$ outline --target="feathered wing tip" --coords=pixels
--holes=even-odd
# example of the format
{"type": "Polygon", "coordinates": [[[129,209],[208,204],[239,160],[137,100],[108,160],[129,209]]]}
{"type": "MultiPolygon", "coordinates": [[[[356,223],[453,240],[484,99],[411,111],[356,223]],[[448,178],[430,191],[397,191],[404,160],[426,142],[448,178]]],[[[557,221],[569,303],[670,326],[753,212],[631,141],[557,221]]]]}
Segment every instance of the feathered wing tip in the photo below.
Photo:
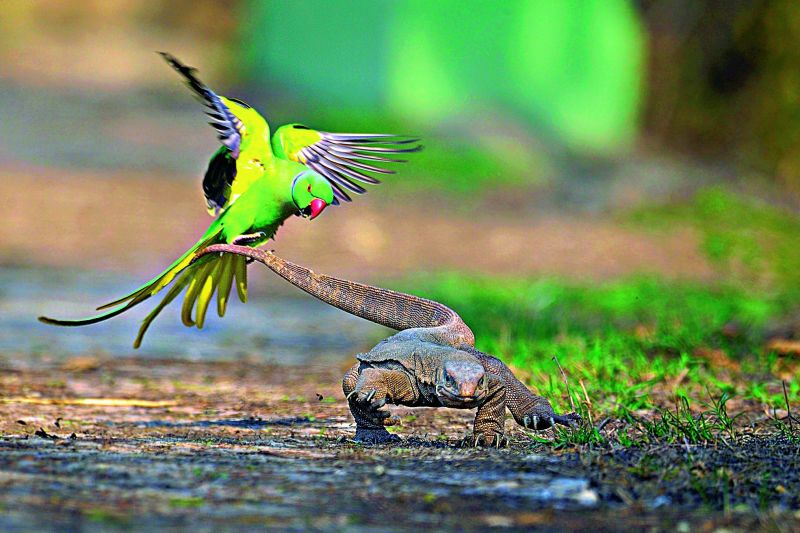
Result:
{"type": "Polygon", "coordinates": [[[160,51],[156,53],[159,53],[169,65],[184,77],[191,88],[200,95],[203,96],[207,88],[195,75],[197,69],[184,64],[174,56],[166,52],[160,51]]]}
{"type": "Polygon", "coordinates": [[[223,102],[221,98],[196,77],[197,69],[186,65],[170,54],[165,52],[158,52],[172,68],[184,77],[188,86],[201,100],[206,107],[206,113],[213,121],[208,123],[216,130],[220,141],[231,153],[234,159],[238,158],[241,140],[241,134],[243,127],[243,123],[223,102]]]}
{"type": "Polygon", "coordinates": [[[349,193],[362,194],[366,193],[366,189],[357,183],[378,184],[379,180],[365,173],[395,174],[396,171],[371,164],[367,162],[390,163],[405,163],[406,160],[388,156],[395,154],[402,154],[418,152],[423,148],[418,138],[389,134],[343,134],[320,132],[321,140],[302,149],[300,153],[305,160],[304,163],[327,179],[331,184],[337,199],[347,202],[352,200],[349,193]]]}

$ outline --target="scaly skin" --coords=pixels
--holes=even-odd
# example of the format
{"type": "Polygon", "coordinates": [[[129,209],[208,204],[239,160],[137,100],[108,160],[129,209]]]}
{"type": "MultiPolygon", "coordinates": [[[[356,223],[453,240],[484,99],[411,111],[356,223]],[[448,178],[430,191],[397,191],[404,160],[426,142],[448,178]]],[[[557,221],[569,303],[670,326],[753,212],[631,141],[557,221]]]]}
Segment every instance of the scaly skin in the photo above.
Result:
{"type": "MultiPolygon", "coordinates": [[[[213,245],[199,252],[198,257],[209,253],[234,253],[260,262],[292,284],[324,302],[352,314],[379,324],[402,331],[388,340],[410,340],[422,344],[435,344],[452,347],[457,351],[469,353],[477,359],[487,373],[498,377],[505,390],[505,403],[516,422],[526,428],[544,430],[558,424],[571,426],[581,419],[577,414],[557,415],[545,398],[535,395],[516,378],[508,367],[499,359],[474,348],[474,335],[456,312],[440,303],[411,295],[316,273],[311,270],[283,259],[271,252],[233,245],[213,245]]],[[[344,387],[347,395],[353,390],[362,363],[357,363],[346,374],[344,387]]]]}
{"type": "Polygon", "coordinates": [[[504,436],[504,416],[506,405],[506,388],[499,377],[486,372],[478,359],[471,353],[448,346],[431,343],[420,339],[416,333],[409,335],[406,330],[383,341],[369,352],[357,355],[358,363],[348,371],[343,381],[343,389],[356,423],[356,440],[374,443],[392,442],[400,439],[388,433],[384,427],[395,422],[383,407],[388,403],[413,407],[446,407],[464,409],[477,408],[474,426],[474,444],[500,445],[504,436]]]}

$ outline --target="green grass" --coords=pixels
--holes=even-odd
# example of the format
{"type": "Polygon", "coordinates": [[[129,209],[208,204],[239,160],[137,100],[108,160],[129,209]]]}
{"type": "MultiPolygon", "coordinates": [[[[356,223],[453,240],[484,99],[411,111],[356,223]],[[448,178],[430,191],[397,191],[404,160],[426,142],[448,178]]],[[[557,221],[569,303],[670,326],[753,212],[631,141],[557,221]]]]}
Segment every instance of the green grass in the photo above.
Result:
{"type": "Polygon", "coordinates": [[[688,226],[700,234],[702,251],[717,268],[720,274],[729,280],[758,285],[765,289],[791,291],[797,296],[800,283],[800,218],[796,213],[776,207],[758,199],[736,194],[722,187],[713,187],[700,191],[690,202],[680,202],[640,209],[628,214],[625,218],[638,226],[660,231],[671,231],[688,226]]]}
{"type": "MultiPolygon", "coordinates": [[[[637,278],[600,284],[582,284],[551,279],[527,281],[450,274],[410,279],[402,288],[443,302],[456,309],[475,332],[477,348],[502,358],[532,388],[550,400],[559,412],[571,410],[570,397],[553,356],[567,372],[573,402],[589,423],[577,431],[558,431],[550,444],[603,444],[607,438],[594,428],[605,417],[626,421],[628,430],[614,434],[615,444],[626,445],[660,442],[708,443],[720,436],[734,438],[738,413],[729,412],[731,403],[760,417],[763,407],[785,409],[781,375],[797,371],[797,364],[765,349],[762,334],[770,322],[786,315],[795,300],[772,294],[752,294],[730,286],[714,287],[648,278],[637,278]]],[[[800,384],[795,379],[786,383],[789,403],[800,408],[800,384]]],[[[774,429],[794,435],[785,424],[774,429]]]]}
{"type": "MultiPolygon", "coordinates": [[[[455,274],[439,274],[409,278],[396,288],[444,302],[459,313],[476,334],[478,348],[504,359],[527,384],[549,399],[560,412],[571,409],[570,396],[553,357],[556,357],[569,375],[572,402],[593,422],[609,417],[626,421],[631,430],[616,435],[618,445],[647,441],[705,442],[720,436],[733,438],[741,411],[763,418],[763,409],[786,409],[782,382],[785,378],[789,403],[800,411],[800,383],[795,379],[800,361],[779,356],[766,348],[765,333],[773,325],[797,312],[800,302],[800,218],[769,205],[716,188],[702,191],[689,203],[654,207],[627,215],[626,221],[661,231],[689,225],[700,234],[702,249],[719,273],[714,283],[666,280],[656,277],[635,277],[599,283],[579,282],[556,279],[515,279],[455,274]]],[[[555,443],[598,444],[605,438],[589,424],[577,432],[557,432],[555,443]]],[[[799,427],[774,422],[772,428],[794,438],[799,427]]]]}
{"type": "MultiPolygon", "coordinates": [[[[652,394],[657,387],[667,387],[683,374],[679,384],[671,389],[672,394],[692,396],[705,392],[705,388],[765,401],[777,407],[783,402],[779,379],[772,373],[778,358],[762,349],[762,330],[771,320],[786,315],[792,302],[777,296],[748,294],[732,287],[709,288],[700,284],[670,282],[653,278],[638,278],[599,284],[582,284],[549,279],[533,281],[464,276],[453,274],[411,279],[404,288],[443,302],[456,309],[476,333],[478,349],[497,355],[528,377],[528,382],[564,409],[567,391],[552,357],[556,356],[571,378],[575,398],[585,400],[580,381],[594,405],[605,411],[623,409],[633,410],[657,407],[652,394]],[[743,375],[761,376],[759,382],[746,382],[737,378],[743,375]],[[725,331],[735,324],[736,331],[725,331]]],[[[796,383],[791,383],[790,398],[796,400],[800,392],[796,383]]]]}

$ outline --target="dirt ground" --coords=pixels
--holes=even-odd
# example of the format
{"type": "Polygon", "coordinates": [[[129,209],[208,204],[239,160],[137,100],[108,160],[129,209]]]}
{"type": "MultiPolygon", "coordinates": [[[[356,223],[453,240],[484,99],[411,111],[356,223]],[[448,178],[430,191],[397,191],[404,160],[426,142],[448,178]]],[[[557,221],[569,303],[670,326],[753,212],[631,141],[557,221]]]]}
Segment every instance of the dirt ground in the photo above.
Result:
{"type": "MultiPolygon", "coordinates": [[[[399,446],[366,446],[351,441],[355,429],[338,384],[349,359],[333,365],[280,366],[246,361],[216,363],[125,358],[72,357],[48,368],[5,368],[0,375],[0,530],[96,529],[101,530],[164,527],[204,531],[252,528],[387,531],[421,527],[473,530],[497,527],[610,531],[622,529],[709,531],[721,528],[766,530],[800,528],[800,520],[778,509],[755,514],[740,505],[710,512],[699,499],[688,497],[677,478],[674,490],[645,474],[633,477],[637,452],[629,450],[616,457],[583,457],[535,446],[526,433],[507,420],[513,443],[506,449],[472,449],[461,444],[471,425],[472,411],[395,408],[403,422],[395,431],[406,440],[399,446]]],[[[791,451],[765,460],[778,470],[800,471],[800,456],[791,451]]],[[[797,504],[800,483],[790,475],[784,508],[797,504]]],[[[712,462],[713,451],[694,448],[691,452],[712,462]]],[[[684,454],[680,446],[660,453],[684,454]]],[[[744,492],[757,494],[757,481],[744,492]]],[[[752,461],[765,461],[756,449],[752,461]]]]}

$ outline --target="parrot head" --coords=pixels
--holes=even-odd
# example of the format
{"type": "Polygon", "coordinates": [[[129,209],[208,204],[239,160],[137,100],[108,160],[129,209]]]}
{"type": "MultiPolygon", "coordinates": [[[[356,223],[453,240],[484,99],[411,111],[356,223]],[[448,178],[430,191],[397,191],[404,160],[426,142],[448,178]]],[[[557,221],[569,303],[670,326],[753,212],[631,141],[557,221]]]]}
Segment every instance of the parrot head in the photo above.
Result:
{"type": "Polygon", "coordinates": [[[334,195],[333,190],[330,184],[325,178],[313,171],[307,170],[297,175],[294,179],[291,193],[293,202],[299,211],[297,215],[312,219],[316,218],[324,209],[334,201],[334,195]]]}

